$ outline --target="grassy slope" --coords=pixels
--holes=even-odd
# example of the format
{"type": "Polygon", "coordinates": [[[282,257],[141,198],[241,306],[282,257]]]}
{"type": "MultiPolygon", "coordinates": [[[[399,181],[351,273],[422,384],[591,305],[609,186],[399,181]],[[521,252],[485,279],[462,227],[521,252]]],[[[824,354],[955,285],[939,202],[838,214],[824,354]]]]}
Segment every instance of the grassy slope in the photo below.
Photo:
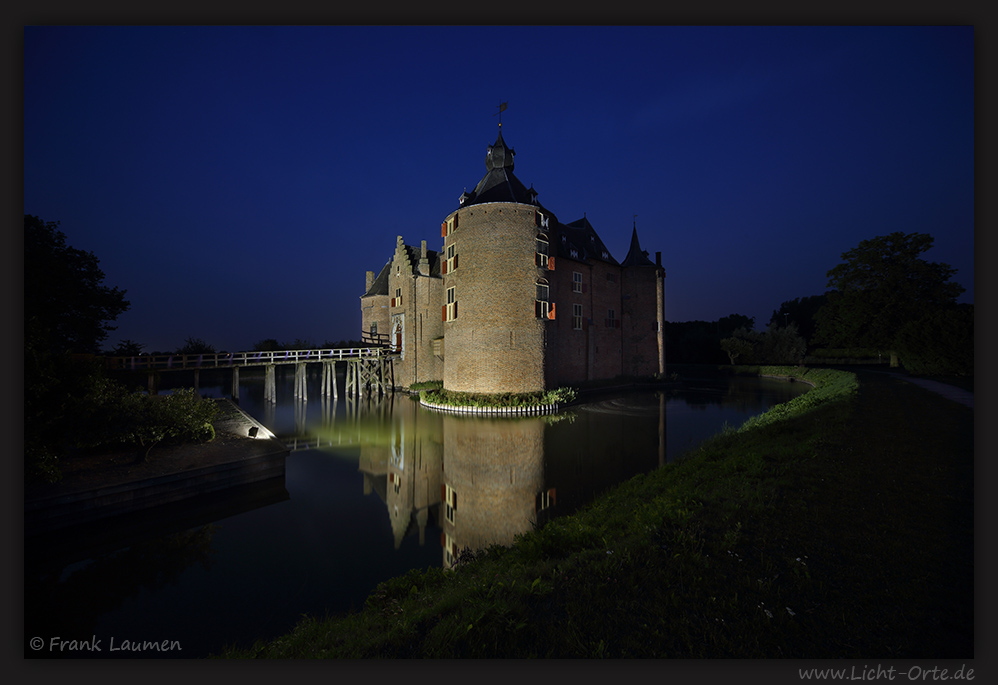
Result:
{"type": "Polygon", "coordinates": [[[304,618],[290,635],[225,656],[275,658],[348,657],[965,657],[973,655],[973,411],[894,378],[865,373],[856,394],[831,373],[818,384],[843,399],[816,404],[821,392],[808,392],[798,412],[782,411],[782,420],[720,435],[701,446],[689,459],[628,481],[574,516],[557,519],[509,549],[494,548],[465,559],[456,571],[417,571],[379,586],[362,613],[328,619],[304,618]]]}

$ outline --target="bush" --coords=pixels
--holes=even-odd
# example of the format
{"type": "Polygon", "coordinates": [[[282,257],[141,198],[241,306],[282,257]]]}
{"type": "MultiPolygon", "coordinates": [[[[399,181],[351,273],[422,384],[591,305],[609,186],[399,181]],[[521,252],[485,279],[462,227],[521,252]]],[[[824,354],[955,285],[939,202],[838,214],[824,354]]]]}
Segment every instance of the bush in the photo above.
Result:
{"type": "Polygon", "coordinates": [[[566,404],[575,399],[576,394],[573,388],[564,387],[542,392],[526,393],[468,393],[445,390],[441,388],[436,390],[428,389],[420,390],[420,397],[423,401],[450,406],[499,407],[526,407],[555,404],[566,404]]]}
{"type": "Polygon", "coordinates": [[[972,375],[974,367],[974,316],[972,307],[936,310],[900,328],[895,341],[896,350],[905,369],[914,374],[923,375],[972,375]]]}
{"type": "Polygon", "coordinates": [[[216,436],[212,422],[218,409],[214,402],[203,400],[191,389],[180,389],[167,396],[151,396],[141,393],[128,392],[119,384],[105,380],[97,385],[80,409],[83,420],[78,431],[77,446],[92,448],[125,444],[143,448],[141,459],[147,458],[150,450],[161,442],[177,443],[210,441],[216,436]]]}

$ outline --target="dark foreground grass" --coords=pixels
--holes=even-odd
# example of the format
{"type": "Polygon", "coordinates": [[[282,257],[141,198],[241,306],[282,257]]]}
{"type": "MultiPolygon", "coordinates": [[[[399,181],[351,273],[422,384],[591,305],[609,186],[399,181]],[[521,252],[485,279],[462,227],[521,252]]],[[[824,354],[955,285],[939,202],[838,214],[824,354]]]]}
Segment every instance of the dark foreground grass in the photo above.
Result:
{"type": "Polygon", "coordinates": [[[857,392],[852,374],[811,371],[818,386],[793,408],[782,407],[779,421],[765,421],[712,438],[684,460],[626,482],[575,515],[558,519],[520,538],[516,545],[465,555],[455,571],[421,570],[379,585],[360,613],[324,619],[305,617],[289,635],[245,649],[229,649],[223,656],[239,658],[527,657],[967,658],[973,655],[973,411],[890,376],[861,373],[857,392]]]}

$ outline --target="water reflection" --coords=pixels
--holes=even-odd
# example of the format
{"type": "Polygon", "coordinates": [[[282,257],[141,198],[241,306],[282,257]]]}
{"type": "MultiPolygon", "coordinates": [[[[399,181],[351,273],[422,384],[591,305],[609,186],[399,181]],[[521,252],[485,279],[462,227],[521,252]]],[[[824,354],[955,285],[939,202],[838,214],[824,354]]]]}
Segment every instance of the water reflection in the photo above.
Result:
{"type": "Polygon", "coordinates": [[[553,416],[493,419],[429,412],[408,397],[369,404],[368,414],[350,412],[338,423],[326,414],[318,431],[324,445],[361,443],[359,463],[365,497],[374,494],[385,503],[396,550],[405,537],[415,535],[424,546],[428,528],[439,527],[443,566],[450,567],[463,550],[511,544],[517,536],[556,516],[571,513],[611,486],[675,460],[694,440],[683,441],[691,429],[706,438],[703,425],[682,426],[670,450],[669,411],[704,413],[711,406],[724,409],[710,416],[715,432],[732,418],[735,426],[750,415],[802,392],[802,388],[779,383],[765,388],[736,381],[712,386],[619,394],[553,416]]]}
{"type": "MultiPolygon", "coordinates": [[[[617,483],[677,459],[690,445],[802,392],[802,385],[754,379],[693,382],[684,387],[604,395],[555,416],[512,419],[481,419],[425,411],[406,394],[375,400],[321,399],[318,374],[309,379],[309,402],[293,402],[293,372],[283,378],[278,370],[277,403],[263,401],[263,379],[241,374],[240,406],[276,434],[305,448],[288,456],[285,480],[272,492],[247,497],[240,508],[205,509],[195,517],[178,512],[132,521],[125,532],[96,527],[25,546],[25,608],[27,633],[87,638],[91,635],[182,640],[184,652],[159,656],[198,657],[236,642],[244,645],[289,631],[302,614],[320,615],[359,609],[377,583],[412,569],[450,565],[459,550],[512,542],[516,535],[554,517],[571,513],[617,483]]],[[[201,393],[222,397],[230,391],[229,379],[201,375],[201,393]]]]}

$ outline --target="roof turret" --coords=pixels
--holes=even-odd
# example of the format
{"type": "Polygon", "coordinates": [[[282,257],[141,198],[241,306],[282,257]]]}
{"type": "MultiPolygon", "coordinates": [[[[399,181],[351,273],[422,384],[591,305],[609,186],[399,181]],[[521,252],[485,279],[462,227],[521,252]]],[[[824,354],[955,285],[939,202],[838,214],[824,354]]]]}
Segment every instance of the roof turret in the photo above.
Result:
{"type": "Polygon", "coordinates": [[[536,199],[537,193],[533,188],[527,189],[513,173],[515,151],[505,143],[500,129],[496,142],[488,147],[486,155],[486,173],[471,193],[465,192],[458,198],[461,206],[490,202],[511,202],[538,205],[536,199]]]}
{"type": "Polygon", "coordinates": [[[655,266],[657,265],[648,258],[648,252],[641,249],[638,239],[635,225],[632,229],[632,236],[629,250],[621,265],[626,267],[633,266],[655,266]]]}

